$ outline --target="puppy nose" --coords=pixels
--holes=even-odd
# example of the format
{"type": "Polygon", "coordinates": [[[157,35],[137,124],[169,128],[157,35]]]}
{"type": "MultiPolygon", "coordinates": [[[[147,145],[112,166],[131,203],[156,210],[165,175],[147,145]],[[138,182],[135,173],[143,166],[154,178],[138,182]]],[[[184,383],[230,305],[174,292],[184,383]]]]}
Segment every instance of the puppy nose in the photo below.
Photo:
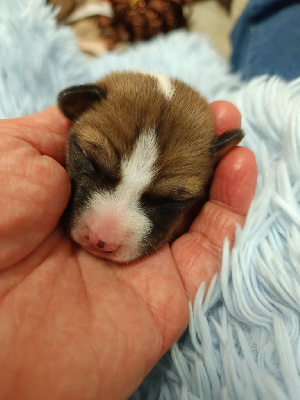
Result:
{"type": "Polygon", "coordinates": [[[107,242],[99,238],[96,234],[91,231],[89,233],[89,242],[91,246],[104,252],[112,252],[118,249],[119,245],[120,244],[107,242]]]}
{"type": "Polygon", "coordinates": [[[103,251],[109,251],[111,252],[116,250],[116,249],[120,246],[114,243],[105,243],[104,241],[100,240],[96,243],[96,244],[98,248],[102,250],[103,251]]]}

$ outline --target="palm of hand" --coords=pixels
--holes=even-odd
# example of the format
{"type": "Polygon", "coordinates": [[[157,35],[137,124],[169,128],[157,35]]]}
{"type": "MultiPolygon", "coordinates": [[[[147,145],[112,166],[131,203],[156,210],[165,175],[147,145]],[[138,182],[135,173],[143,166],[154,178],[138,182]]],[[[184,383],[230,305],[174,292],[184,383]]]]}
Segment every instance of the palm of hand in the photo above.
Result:
{"type": "Polygon", "coordinates": [[[208,202],[188,232],[172,244],[147,258],[127,266],[120,266],[95,258],[72,244],[57,223],[69,199],[70,185],[65,171],[61,166],[65,136],[70,124],[58,113],[55,107],[35,116],[4,122],[0,156],[0,181],[2,217],[0,223],[0,338],[0,398],[43,398],[60,399],[127,398],[162,355],[182,333],[188,323],[188,298],[192,299],[201,281],[209,281],[218,268],[224,236],[230,236],[233,240],[235,223],[243,223],[255,186],[255,160],[247,149],[235,149],[220,164],[214,183],[212,201],[208,202]],[[223,187],[224,176],[232,181],[233,189],[230,193],[223,187]],[[236,166],[234,176],[229,167],[232,163],[236,166]]]}

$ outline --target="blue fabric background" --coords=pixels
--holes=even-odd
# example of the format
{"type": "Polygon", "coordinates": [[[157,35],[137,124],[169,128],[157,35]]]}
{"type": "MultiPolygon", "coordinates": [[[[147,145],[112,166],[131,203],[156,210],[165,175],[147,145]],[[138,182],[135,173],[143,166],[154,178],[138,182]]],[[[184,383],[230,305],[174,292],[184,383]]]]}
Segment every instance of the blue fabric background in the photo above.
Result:
{"type": "Polygon", "coordinates": [[[232,32],[232,40],[233,50],[231,61],[233,71],[240,71],[242,79],[248,80],[256,76],[265,74],[272,75],[277,75],[287,80],[291,80],[300,76],[300,2],[293,0],[250,0],[232,32]]]}

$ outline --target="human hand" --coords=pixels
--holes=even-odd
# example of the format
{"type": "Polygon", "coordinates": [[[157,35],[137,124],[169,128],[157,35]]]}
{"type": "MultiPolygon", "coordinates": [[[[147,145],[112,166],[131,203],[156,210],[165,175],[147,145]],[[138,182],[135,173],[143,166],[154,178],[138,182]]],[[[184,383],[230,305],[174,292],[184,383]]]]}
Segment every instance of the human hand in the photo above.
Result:
{"type": "MultiPolygon", "coordinates": [[[[187,233],[178,238],[171,246],[165,245],[161,250],[142,260],[122,266],[96,258],[74,245],[57,224],[70,196],[70,183],[63,166],[65,138],[71,125],[54,106],[42,112],[25,118],[1,121],[0,168],[1,213],[0,232],[0,398],[34,399],[98,399],[125,399],[131,394],[159,359],[179,337],[187,326],[189,317],[188,301],[193,299],[201,282],[208,284],[219,268],[224,238],[228,236],[233,244],[236,223],[243,225],[256,186],[256,166],[254,156],[248,149],[240,147],[231,150],[219,163],[211,189],[210,199],[205,205],[187,233]]],[[[215,115],[217,134],[240,126],[239,112],[230,103],[218,102],[212,104],[215,115]]]]}

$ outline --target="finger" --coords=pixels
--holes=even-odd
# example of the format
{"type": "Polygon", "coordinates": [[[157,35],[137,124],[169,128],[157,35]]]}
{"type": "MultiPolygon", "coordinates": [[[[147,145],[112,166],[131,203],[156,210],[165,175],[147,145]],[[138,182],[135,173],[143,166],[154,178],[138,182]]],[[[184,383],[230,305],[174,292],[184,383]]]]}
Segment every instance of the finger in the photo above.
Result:
{"type": "MultiPolygon", "coordinates": [[[[11,160],[0,156],[0,179],[0,209],[4,211],[1,216],[0,227],[0,270],[8,267],[24,258],[40,245],[56,226],[69,200],[71,188],[69,178],[64,168],[51,158],[40,156],[37,151],[25,143],[23,147],[19,145],[15,146],[18,159],[12,155],[11,160]]],[[[18,139],[10,138],[15,141],[18,139]]]]}
{"type": "Polygon", "coordinates": [[[254,154],[248,149],[244,147],[237,147],[225,156],[217,169],[210,192],[210,200],[213,204],[218,205],[244,217],[247,213],[255,191],[257,176],[257,168],[254,154]]]}
{"type": "Polygon", "coordinates": [[[70,196],[70,181],[64,168],[55,161],[64,162],[64,156],[65,138],[70,124],[58,111],[57,107],[52,107],[44,111],[27,117],[5,120],[0,122],[1,133],[0,158],[0,191],[2,195],[0,201],[0,208],[4,210],[0,225],[0,246],[2,250],[0,256],[0,268],[5,268],[27,255],[37,247],[56,226],[70,196]]]}
{"type": "Polygon", "coordinates": [[[215,123],[216,135],[220,135],[228,130],[239,128],[241,125],[241,116],[239,111],[233,104],[226,101],[216,101],[210,104],[213,111],[215,119],[215,123]]]}
{"type": "Polygon", "coordinates": [[[221,161],[216,171],[215,176],[210,193],[210,200],[206,203],[186,234],[175,241],[172,246],[172,251],[177,265],[187,292],[190,298],[193,300],[197,290],[201,283],[205,282],[207,288],[214,274],[219,271],[224,240],[227,236],[230,240],[232,246],[234,242],[236,224],[243,226],[250,204],[255,192],[257,173],[255,158],[253,154],[248,148],[238,147],[228,153],[221,161]]]}
{"type": "Polygon", "coordinates": [[[1,121],[1,131],[5,134],[16,137],[29,143],[43,155],[46,155],[56,160],[63,165],[64,161],[64,157],[66,138],[71,126],[71,122],[61,114],[57,106],[53,106],[41,112],[29,116],[1,121]]]}

